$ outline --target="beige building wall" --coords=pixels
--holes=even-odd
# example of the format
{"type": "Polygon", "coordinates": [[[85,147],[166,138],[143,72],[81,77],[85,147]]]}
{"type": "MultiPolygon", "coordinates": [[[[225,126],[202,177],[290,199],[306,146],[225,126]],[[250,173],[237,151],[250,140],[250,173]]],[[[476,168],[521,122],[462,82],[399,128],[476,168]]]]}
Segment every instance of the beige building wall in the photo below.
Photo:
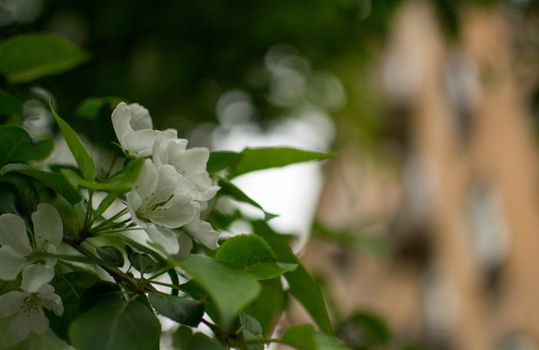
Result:
{"type": "Polygon", "coordinates": [[[539,261],[539,184],[537,174],[538,156],[526,107],[527,85],[517,81],[514,67],[518,62],[513,52],[509,25],[499,8],[463,8],[460,41],[448,41],[441,32],[428,2],[408,1],[400,10],[395,20],[381,77],[385,83],[389,104],[394,105],[392,118],[400,124],[407,125],[406,144],[402,147],[401,171],[395,172],[362,155],[352,143],[343,156],[331,164],[319,209],[320,220],[329,226],[367,232],[387,238],[395,248],[390,258],[375,258],[346,247],[315,239],[309,244],[303,258],[307,266],[326,278],[340,317],[357,309],[374,310],[386,318],[397,337],[416,339],[428,349],[539,349],[539,277],[533,273],[539,261]]]}

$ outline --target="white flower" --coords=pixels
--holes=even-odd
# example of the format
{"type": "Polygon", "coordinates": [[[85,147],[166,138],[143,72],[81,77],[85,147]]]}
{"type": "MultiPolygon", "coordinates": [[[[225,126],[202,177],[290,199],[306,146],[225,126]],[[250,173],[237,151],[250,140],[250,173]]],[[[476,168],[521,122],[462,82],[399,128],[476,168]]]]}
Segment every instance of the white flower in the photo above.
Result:
{"type": "Polygon", "coordinates": [[[160,245],[169,253],[173,254],[178,252],[179,246],[177,235],[173,230],[189,223],[200,214],[200,204],[192,199],[191,194],[194,190],[194,186],[178,175],[173,166],[165,164],[158,166],[154,165],[151,160],[147,159],[132,191],[127,194],[127,204],[133,219],[137,224],[144,228],[152,240],[160,245]]]}
{"type": "Polygon", "coordinates": [[[190,223],[185,226],[184,229],[187,232],[201,243],[210,249],[214,250],[218,248],[218,244],[219,232],[214,229],[208,222],[200,220],[201,219],[197,218],[190,223]]]}
{"type": "Polygon", "coordinates": [[[194,185],[196,190],[192,194],[193,199],[201,202],[209,200],[215,196],[219,189],[213,182],[206,170],[207,163],[209,158],[209,150],[206,148],[198,147],[186,149],[187,140],[170,140],[163,137],[156,138],[153,150],[153,160],[156,165],[167,164],[172,165],[180,175],[194,185]]]}
{"type": "Polygon", "coordinates": [[[112,114],[112,121],[115,132],[122,148],[137,157],[147,157],[151,155],[155,139],[159,136],[169,139],[177,139],[177,131],[173,129],[168,129],[163,131],[153,130],[151,117],[147,109],[137,103],[128,105],[122,101],[114,110],[112,114]]]}
{"type": "Polygon", "coordinates": [[[55,253],[62,240],[63,232],[62,220],[54,207],[46,203],[40,203],[35,212],[31,215],[34,231],[32,242],[30,241],[25,224],[21,217],[11,214],[4,214],[0,216],[0,279],[13,281],[22,270],[22,280],[21,287],[28,291],[36,291],[39,286],[49,282],[54,276],[53,267],[56,263],[56,258],[39,256],[39,253],[55,253]]]}
{"type": "Polygon", "coordinates": [[[16,315],[10,323],[8,331],[15,342],[21,341],[32,331],[42,335],[48,330],[49,322],[43,311],[43,307],[53,311],[58,316],[62,315],[63,311],[63,305],[60,297],[54,293],[54,288],[48,284],[44,284],[34,291],[12,291],[0,296],[0,318],[5,318],[14,315],[16,315]]]}

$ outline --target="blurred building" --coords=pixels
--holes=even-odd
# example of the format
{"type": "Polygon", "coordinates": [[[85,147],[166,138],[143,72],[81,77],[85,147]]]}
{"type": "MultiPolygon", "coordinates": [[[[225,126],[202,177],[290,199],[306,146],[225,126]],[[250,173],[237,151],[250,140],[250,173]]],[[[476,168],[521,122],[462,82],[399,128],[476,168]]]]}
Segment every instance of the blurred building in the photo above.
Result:
{"type": "Polygon", "coordinates": [[[539,260],[539,199],[538,156],[528,113],[529,86],[538,78],[532,67],[519,65],[510,24],[500,7],[463,7],[459,40],[449,40],[441,31],[428,2],[409,1],[398,11],[388,43],[381,74],[387,95],[388,113],[399,132],[395,139],[398,143],[397,151],[383,157],[365,157],[354,144],[330,165],[319,208],[319,220],[330,228],[357,232],[359,241],[375,237],[386,239],[393,250],[385,257],[374,257],[355,249],[351,244],[314,237],[307,247],[303,259],[310,269],[324,278],[335,307],[334,316],[338,321],[358,309],[373,311],[386,319],[394,335],[395,349],[411,341],[427,349],[539,349],[539,277],[534,272],[539,260]],[[398,158],[398,170],[384,166],[398,158]]]}

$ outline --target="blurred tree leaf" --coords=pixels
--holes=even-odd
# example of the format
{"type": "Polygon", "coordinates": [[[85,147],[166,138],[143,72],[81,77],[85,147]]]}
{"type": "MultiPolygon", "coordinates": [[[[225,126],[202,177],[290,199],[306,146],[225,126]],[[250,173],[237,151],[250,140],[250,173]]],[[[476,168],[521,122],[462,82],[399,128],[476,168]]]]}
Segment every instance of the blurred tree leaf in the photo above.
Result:
{"type": "Polygon", "coordinates": [[[46,158],[51,152],[53,148],[53,142],[50,140],[46,140],[35,143],[28,133],[23,128],[13,125],[0,125],[0,167],[7,163],[21,163],[33,160],[41,160],[46,158]]]}
{"type": "Polygon", "coordinates": [[[0,90],[0,115],[5,115],[20,114],[22,111],[22,102],[18,99],[13,96],[9,93],[5,91],[0,90]]]}
{"type": "Polygon", "coordinates": [[[43,171],[39,170],[23,164],[8,164],[1,169],[1,175],[8,173],[18,173],[29,177],[39,181],[59,194],[72,204],[80,202],[82,198],[78,190],[72,186],[72,185],[62,174],[43,171]]]}
{"type": "Polygon", "coordinates": [[[391,338],[390,332],[384,320],[374,314],[362,311],[357,311],[345,320],[338,324],[336,332],[340,339],[342,339],[351,347],[355,349],[360,349],[369,348],[373,346],[381,346],[388,345],[391,338]]]}
{"type": "Polygon", "coordinates": [[[341,341],[336,338],[327,335],[327,334],[315,332],[315,331],[312,325],[299,325],[288,329],[282,337],[283,342],[294,347],[299,350],[350,350],[341,341]]]}
{"type": "Polygon", "coordinates": [[[244,192],[231,182],[225,179],[221,178],[219,181],[220,190],[219,193],[221,195],[227,195],[240,202],[246,203],[251,205],[259,209],[264,213],[264,217],[266,221],[271,219],[277,217],[278,215],[267,212],[261,205],[249,197],[244,192]]]}
{"type": "Polygon", "coordinates": [[[62,72],[70,69],[80,64],[86,60],[87,56],[84,52],[67,40],[56,35],[43,33],[38,33],[34,34],[21,34],[0,42],[0,74],[5,75],[9,83],[20,83],[30,81],[45,76],[62,72]]]}

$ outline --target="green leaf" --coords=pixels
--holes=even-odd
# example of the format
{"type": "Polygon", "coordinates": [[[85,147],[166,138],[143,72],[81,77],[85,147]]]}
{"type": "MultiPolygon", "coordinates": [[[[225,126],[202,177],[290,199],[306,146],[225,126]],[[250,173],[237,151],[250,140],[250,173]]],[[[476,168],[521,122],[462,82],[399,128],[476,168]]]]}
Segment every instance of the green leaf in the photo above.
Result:
{"type": "Polygon", "coordinates": [[[254,276],[258,280],[263,280],[272,279],[280,276],[287,272],[295,270],[299,266],[296,264],[280,263],[276,262],[266,261],[250,266],[244,270],[248,272],[254,276]]]}
{"type": "Polygon", "coordinates": [[[97,255],[103,260],[110,265],[116,267],[122,267],[124,264],[124,258],[122,253],[116,248],[112,246],[104,246],[102,247],[98,247],[96,250],[97,255]]]}
{"type": "Polygon", "coordinates": [[[273,331],[275,326],[286,306],[287,302],[287,296],[283,289],[281,282],[279,278],[275,278],[273,279],[260,281],[262,288],[260,293],[254,302],[251,303],[245,311],[248,314],[254,317],[260,324],[263,330],[263,334],[265,337],[269,337],[273,331]]]}
{"type": "Polygon", "coordinates": [[[246,271],[252,274],[258,280],[271,279],[279,276],[288,271],[295,269],[298,266],[294,264],[287,264],[277,263],[275,254],[267,243],[260,236],[254,235],[239,235],[226,240],[215,254],[215,260],[246,271]]]}
{"type": "Polygon", "coordinates": [[[236,164],[240,160],[241,154],[236,152],[230,151],[212,151],[210,155],[207,165],[208,172],[213,173],[230,168],[236,164]]]}
{"type": "Polygon", "coordinates": [[[171,319],[181,324],[193,327],[197,327],[202,318],[204,311],[203,305],[199,302],[190,298],[176,296],[160,293],[149,293],[148,296],[150,302],[158,313],[171,319]]]}
{"type": "Polygon", "coordinates": [[[334,153],[327,153],[308,151],[287,147],[270,147],[268,148],[247,148],[240,152],[222,151],[215,151],[210,154],[210,158],[208,164],[208,171],[213,172],[228,169],[230,178],[232,178],[247,173],[255,171],[278,167],[283,167],[292,164],[309,161],[327,159],[333,157],[334,153]]]}
{"type": "Polygon", "coordinates": [[[1,174],[3,175],[7,173],[18,173],[32,178],[41,182],[65,198],[69,203],[74,204],[81,202],[82,198],[78,190],[72,186],[72,184],[61,174],[42,171],[23,164],[8,164],[2,168],[1,174]]]}
{"type": "Polygon", "coordinates": [[[107,194],[107,195],[100,203],[94,213],[95,217],[100,217],[114,202],[119,197],[120,193],[116,192],[111,192],[107,194]]]}
{"type": "Polygon", "coordinates": [[[51,103],[50,108],[52,113],[73,155],[80,169],[84,179],[92,181],[95,177],[95,168],[91,154],[78,135],[57,113],[51,103]]]}
{"type": "Polygon", "coordinates": [[[332,334],[332,329],[324,299],[319,286],[316,282],[299,261],[289,246],[286,236],[278,234],[271,229],[265,221],[253,221],[252,225],[256,234],[261,235],[272,248],[276,255],[279,261],[292,264],[298,264],[295,270],[285,273],[284,276],[289,284],[290,292],[305,308],[323,332],[332,334]]]}
{"type": "Polygon", "coordinates": [[[35,143],[27,132],[23,128],[13,125],[2,125],[0,128],[0,167],[8,163],[21,163],[33,160],[41,160],[46,158],[51,152],[53,148],[53,141],[47,140],[35,143]]]}
{"type": "Polygon", "coordinates": [[[259,236],[248,234],[243,235],[237,235],[226,240],[217,251],[215,254],[215,260],[219,262],[225,263],[231,266],[242,269],[249,267],[262,262],[270,260],[275,261],[276,256],[266,241],[259,236]]]}
{"type": "Polygon", "coordinates": [[[80,64],[86,60],[87,56],[84,52],[67,40],[61,37],[55,35],[43,33],[37,34],[23,34],[9,38],[0,43],[0,74],[6,76],[9,83],[20,83],[30,81],[45,76],[60,73],[70,69],[80,64]]]}
{"type": "Polygon", "coordinates": [[[201,333],[195,333],[189,328],[184,326],[180,326],[172,335],[173,343],[173,348],[176,350],[228,350],[216,340],[209,337],[201,333]]]}
{"type": "Polygon", "coordinates": [[[336,338],[327,335],[327,334],[315,332],[313,327],[310,325],[301,325],[289,328],[283,336],[281,340],[285,343],[294,347],[299,350],[350,350],[341,341],[336,338]]]}
{"type": "Polygon", "coordinates": [[[208,257],[196,255],[191,255],[183,260],[174,263],[188,273],[199,285],[203,287],[217,307],[223,328],[227,329],[231,327],[233,321],[240,311],[253,300],[254,300],[260,291],[260,285],[252,276],[245,272],[233,268],[229,266],[215,261],[208,257]]]}
{"type": "Polygon", "coordinates": [[[97,284],[106,284],[97,277],[93,274],[85,272],[71,272],[63,275],[57,273],[51,283],[55,290],[55,293],[61,297],[64,308],[64,312],[60,318],[51,312],[47,312],[47,316],[50,322],[50,326],[56,334],[63,338],[67,338],[67,329],[71,321],[80,315],[84,310],[84,305],[88,303],[84,301],[85,296],[85,291],[89,290],[97,284]]]}
{"type": "Polygon", "coordinates": [[[227,195],[238,201],[249,204],[259,209],[264,213],[264,217],[266,221],[270,220],[278,216],[278,215],[270,213],[264,210],[262,206],[248,196],[240,189],[230,181],[221,178],[219,181],[220,191],[219,190],[220,195],[227,195]]]}
{"type": "Polygon", "coordinates": [[[103,191],[113,191],[120,194],[131,190],[138,178],[144,163],[144,159],[138,158],[130,161],[126,166],[106,180],[102,182],[90,181],[81,177],[74,171],[70,169],[62,169],[61,172],[69,178],[72,182],[78,186],[92,190],[103,191]]]}
{"type": "Polygon", "coordinates": [[[79,350],[130,350],[134,349],[141,350],[158,350],[161,331],[159,322],[150,308],[140,300],[140,297],[128,302],[116,299],[105,299],[74,320],[69,328],[69,337],[73,345],[79,350]]]}
{"type": "Polygon", "coordinates": [[[367,347],[383,346],[388,344],[391,338],[390,332],[384,320],[377,316],[371,313],[362,311],[357,311],[337,326],[337,330],[336,332],[346,343],[355,348],[362,346],[367,347]]]}
{"type": "Polygon", "coordinates": [[[149,273],[154,272],[160,269],[165,265],[156,260],[152,256],[143,253],[135,252],[128,246],[125,247],[128,259],[132,266],[142,273],[149,273]]]}
{"type": "Polygon", "coordinates": [[[314,337],[314,328],[310,325],[301,325],[289,328],[282,337],[281,340],[285,343],[294,347],[299,350],[315,350],[316,348],[314,337]]]}
{"type": "MultiPolygon", "coordinates": [[[[264,339],[262,335],[262,328],[259,322],[253,317],[244,313],[240,313],[240,328],[241,332],[242,340],[247,342],[256,340],[260,341],[264,339]]],[[[250,350],[264,350],[265,346],[262,342],[255,344],[247,344],[241,347],[241,349],[250,350]]]]}

